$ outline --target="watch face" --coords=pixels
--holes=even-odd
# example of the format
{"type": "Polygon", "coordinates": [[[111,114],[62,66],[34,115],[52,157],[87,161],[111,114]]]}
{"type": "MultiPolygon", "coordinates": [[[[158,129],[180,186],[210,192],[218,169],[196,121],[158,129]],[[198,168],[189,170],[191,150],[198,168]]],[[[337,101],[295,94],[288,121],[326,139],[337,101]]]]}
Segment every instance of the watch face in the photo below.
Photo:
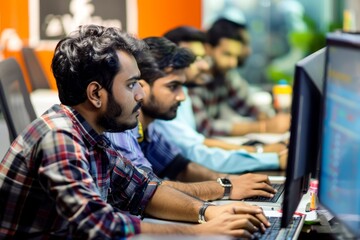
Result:
{"type": "Polygon", "coordinates": [[[225,178],[222,178],[221,180],[224,185],[226,185],[231,184],[230,180],[225,178]]]}

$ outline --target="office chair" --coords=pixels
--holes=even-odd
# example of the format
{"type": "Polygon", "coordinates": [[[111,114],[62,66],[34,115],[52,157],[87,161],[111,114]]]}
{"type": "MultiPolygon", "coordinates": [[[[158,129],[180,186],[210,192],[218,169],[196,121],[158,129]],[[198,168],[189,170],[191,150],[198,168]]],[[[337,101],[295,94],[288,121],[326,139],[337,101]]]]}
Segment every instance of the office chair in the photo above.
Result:
{"type": "Polygon", "coordinates": [[[50,89],[50,86],[47,78],[41,66],[39,61],[33,48],[29,47],[23,47],[21,51],[29,77],[31,84],[32,87],[32,91],[39,89],[50,89]]]}
{"type": "Polygon", "coordinates": [[[29,95],[20,66],[14,58],[9,58],[0,62],[0,106],[6,122],[8,128],[10,141],[11,142],[17,137],[26,126],[36,118],[36,115],[30,99],[29,95]]]}

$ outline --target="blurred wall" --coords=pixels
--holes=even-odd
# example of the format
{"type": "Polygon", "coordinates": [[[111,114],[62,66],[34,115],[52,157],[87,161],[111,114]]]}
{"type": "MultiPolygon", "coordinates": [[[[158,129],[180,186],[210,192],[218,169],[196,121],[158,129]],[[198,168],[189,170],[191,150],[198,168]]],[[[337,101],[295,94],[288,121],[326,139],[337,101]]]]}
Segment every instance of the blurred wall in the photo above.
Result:
{"type": "MultiPolygon", "coordinates": [[[[142,38],[144,37],[160,35],[172,28],[184,24],[196,27],[201,27],[201,0],[137,0],[138,9],[138,13],[133,15],[137,17],[138,29],[138,36],[142,38]]],[[[23,45],[28,45],[29,39],[29,3],[34,0],[0,0],[0,35],[4,29],[10,28],[14,29],[21,40],[23,45]]],[[[51,72],[50,67],[54,46],[42,46],[35,49],[38,57],[52,88],[56,89],[56,84],[51,72]]],[[[18,60],[23,70],[29,89],[31,90],[29,83],[28,78],[20,52],[17,50],[13,51],[13,50],[2,49],[1,42],[0,43],[0,53],[5,57],[13,56],[18,60]]]]}

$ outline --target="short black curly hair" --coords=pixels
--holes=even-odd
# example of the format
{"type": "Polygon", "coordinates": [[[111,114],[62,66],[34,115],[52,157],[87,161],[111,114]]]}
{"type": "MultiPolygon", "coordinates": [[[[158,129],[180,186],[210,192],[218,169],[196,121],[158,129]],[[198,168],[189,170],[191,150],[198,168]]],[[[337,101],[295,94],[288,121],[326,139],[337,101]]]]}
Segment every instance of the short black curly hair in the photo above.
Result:
{"type": "Polygon", "coordinates": [[[61,103],[66,105],[73,106],[81,103],[86,100],[86,89],[89,83],[93,81],[97,81],[102,86],[111,93],[112,85],[114,77],[120,70],[120,60],[116,52],[119,50],[124,51],[132,55],[137,59],[140,52],[147,48],[146,44],[142,41],[122,31],[118,28],[93,25],[83,25],[59,42],[56,46],[51,66],[54,77],[55,77],[61,103]]]}

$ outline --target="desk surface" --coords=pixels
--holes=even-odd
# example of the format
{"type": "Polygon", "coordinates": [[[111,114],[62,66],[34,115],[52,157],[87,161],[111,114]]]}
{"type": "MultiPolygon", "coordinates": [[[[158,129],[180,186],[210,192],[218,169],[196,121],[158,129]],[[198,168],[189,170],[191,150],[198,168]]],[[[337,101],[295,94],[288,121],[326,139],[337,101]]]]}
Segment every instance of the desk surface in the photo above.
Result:
{"type": "MultiPolygon", "coordinates": [[[[309,192],[303,196],[296,211],[298,213],[302,214],[306,214],[305,222],[306,221],[313,221],[317,219],[317,215],[316,211],[306,212],[306,206],[310,200],[310,196],[309,192]]],[[[170,221],[152,218],[146,217],[143,221],[147,222],[163,224],[175,224],[173,223],[182,224],[191,224],[193,223],[189,223],[170,221]]],[[[266,216],[281,216],[281,211],[269,211],[265,210],[264,212],[266,216]]],[[[220,200],[223,204],[227,201],[221,200],[220,200]]],[[[230,199],[229,203],[234,201],[232,201],[230,199]]]]}

